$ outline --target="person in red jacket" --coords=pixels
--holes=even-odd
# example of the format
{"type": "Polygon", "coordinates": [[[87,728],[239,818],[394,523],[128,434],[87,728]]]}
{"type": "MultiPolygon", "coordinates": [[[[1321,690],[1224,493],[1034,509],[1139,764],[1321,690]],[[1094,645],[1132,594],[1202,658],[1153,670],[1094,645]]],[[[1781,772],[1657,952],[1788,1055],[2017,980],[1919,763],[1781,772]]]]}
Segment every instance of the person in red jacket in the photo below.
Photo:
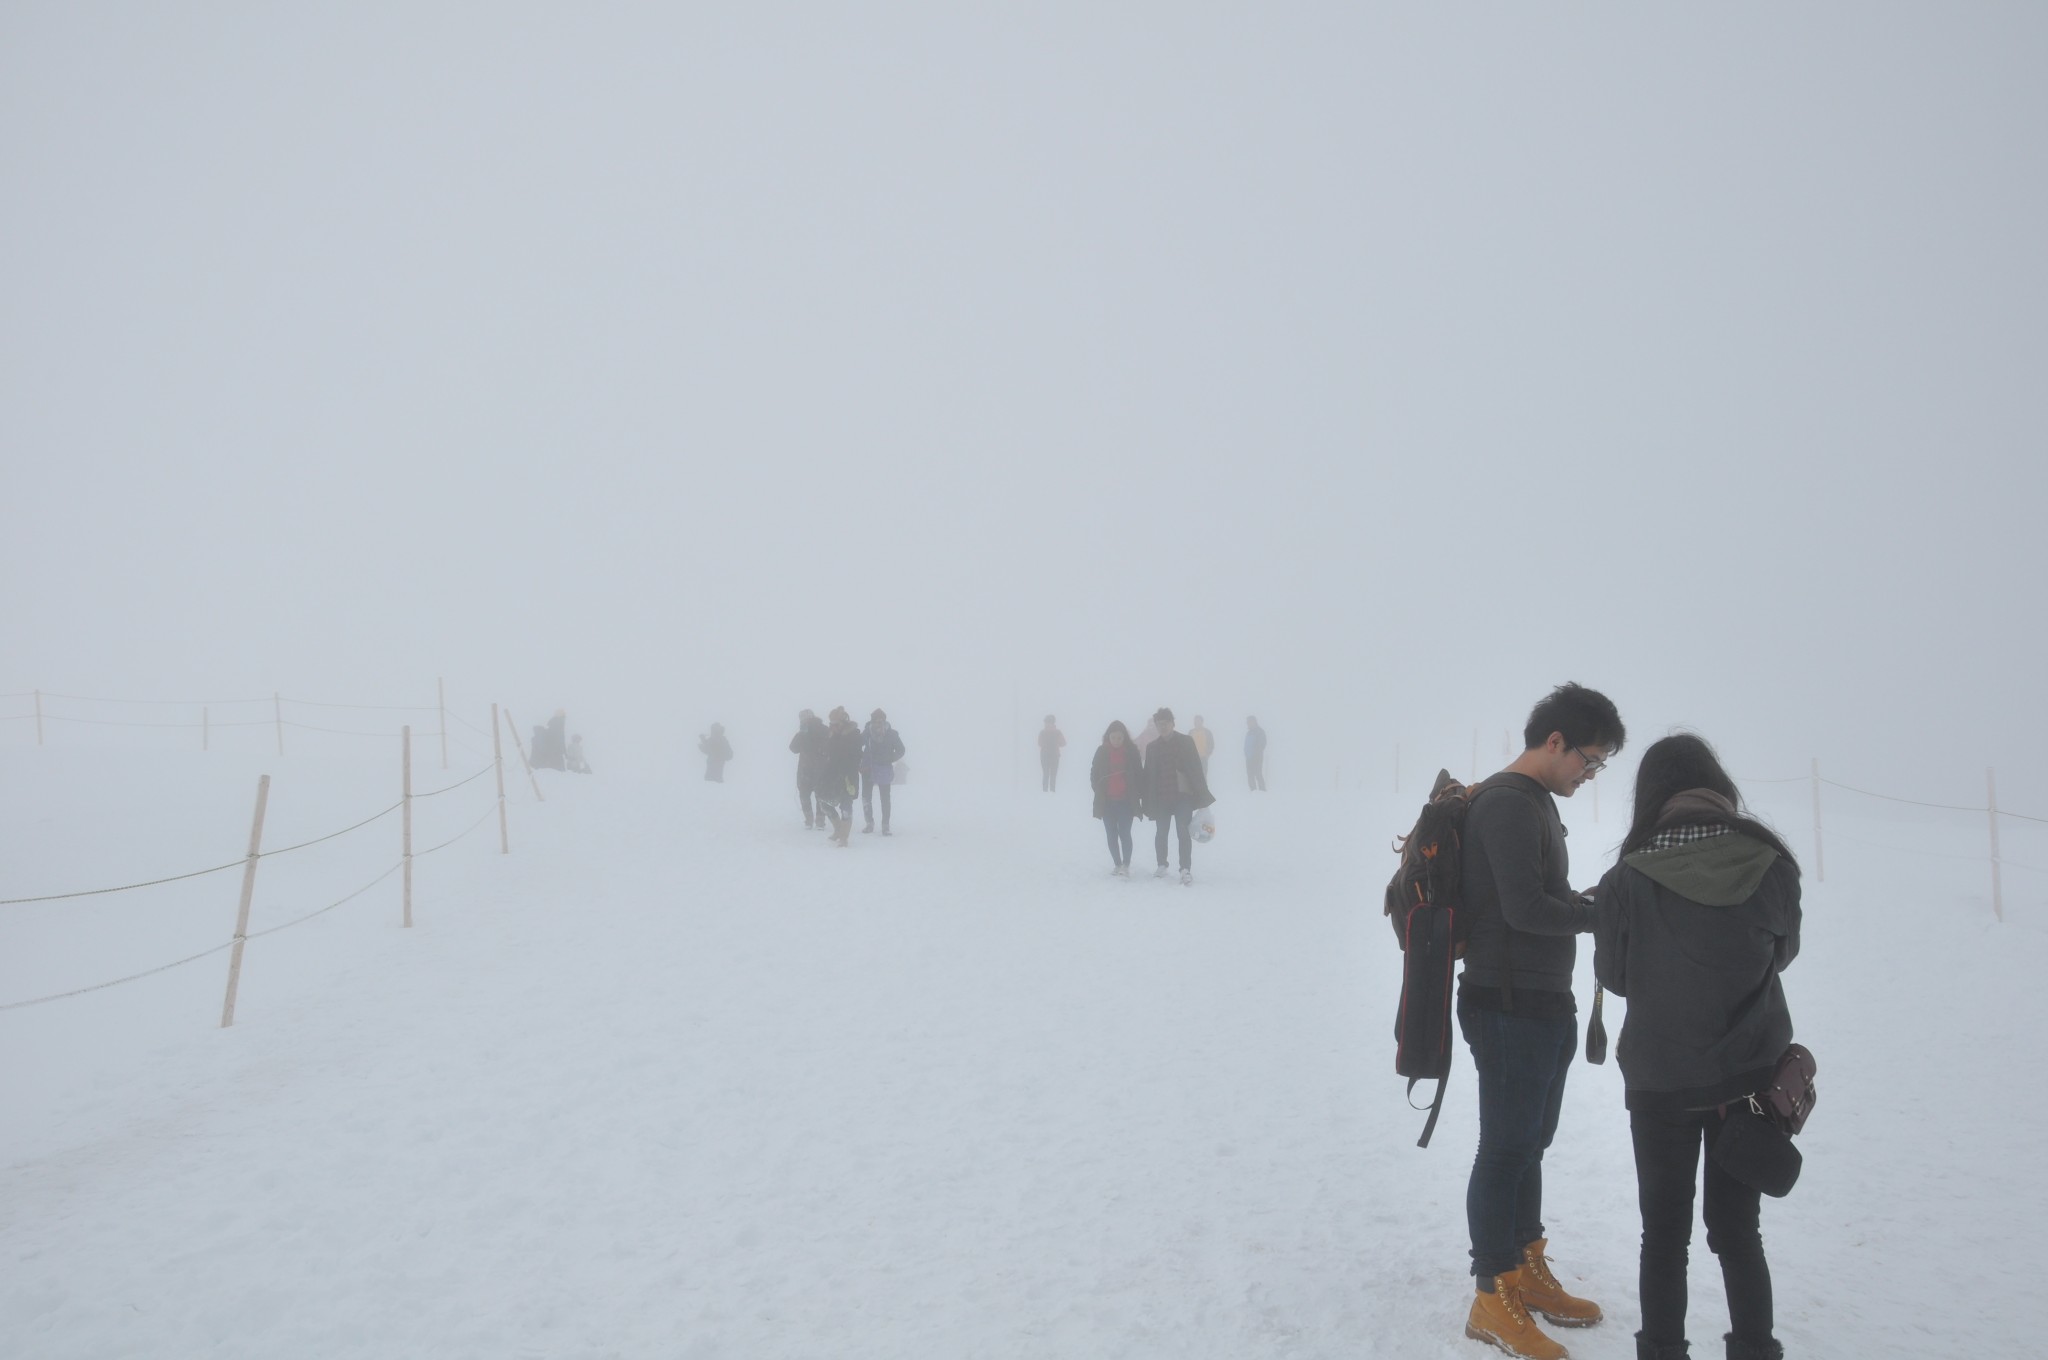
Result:
{"type": "Polygon", "coordinates": [[[1111,721],[1091,764],[1091,784],[1094,794],[1094,817],[1103,821],[1113,863],[1112,876],[1128,878],[1133,845],[1132,824],[1139,805],[1142,758],[1123,721],[1111,721]]]}

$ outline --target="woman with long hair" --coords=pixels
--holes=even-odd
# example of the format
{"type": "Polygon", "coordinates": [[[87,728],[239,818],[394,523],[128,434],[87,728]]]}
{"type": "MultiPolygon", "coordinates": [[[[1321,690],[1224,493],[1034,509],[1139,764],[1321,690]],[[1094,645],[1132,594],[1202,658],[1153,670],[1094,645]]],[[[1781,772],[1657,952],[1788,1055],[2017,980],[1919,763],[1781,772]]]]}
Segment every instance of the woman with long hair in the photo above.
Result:
{"type": "Polygon", "coordinates": [[[1679,733],[1647,748],[1636,775],[1632,821],[1617,862],[1596,893],[1595,972],[1601,984],[1630,1003],[1616,1050],[1626,1089],[1643,1227],[1639,1272],[1642,1329],[1636,1334],[1638,1360],[1686,1358],[1687,1262],[1702,1150],[1707,1151],[1702,1208],[1710,1249],[1720,1260],[1729,1309],[1728,1360],[1782,1360],[1783,1347],[1774,1337],[1772,1278],[1759,1231],[1760,1191],[1735,1179],[1710,1155],[1731,1106],[1765,1087],[1794,1034],[1779,974],[1798,954],[1800,919],[1800,870],[1783,840],[1744,810],[1739,793],[1706,740],[1679,733]]]}
{"type": "Polygon", "coordinates": [[[1091,763],[1091,785],[1094,796],[1094,817],[1103,821],[1113,863],[1112,876],[1128,878],[1133,845],[1132,824],[1139,805],[1141,756],[1123,721],[1111,721],[1091,763]]]}

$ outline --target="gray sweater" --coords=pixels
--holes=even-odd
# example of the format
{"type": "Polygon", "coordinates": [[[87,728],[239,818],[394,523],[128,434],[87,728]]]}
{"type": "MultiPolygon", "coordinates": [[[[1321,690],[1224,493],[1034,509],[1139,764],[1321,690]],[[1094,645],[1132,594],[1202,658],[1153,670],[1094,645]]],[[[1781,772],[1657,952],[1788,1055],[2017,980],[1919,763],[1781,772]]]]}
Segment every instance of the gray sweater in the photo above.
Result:
{"type": "Polygon", "coordinates": [[[1800,883],[1797,869],[1760,840],[1732,832],[1666,849],[1632,853],[1605,876],[1598,891],[1595,972],[1606,989],[1630,1000],[1616,1051],[1631,1108],[1700,1109],[1757,1091],[1793,1038],[1792,1023],[1779,975],[1798,953],[1800,937],[1800,883]]]}
{"type": "Polygon", "coordinates": [[[1470,1002],[1491,1010],[1504,1008],[1498,990],[1511,974],[1516,1014],[1571,1014],[1576,1010],[1571,994],[1577,935],[1593,929],[1593,908],[1574,893],[1569,884],[1565,834],[1554,799],[1536,780],[1520,774],[1501,774],[1500,785],[1483,791],[1473,802],[1467,816],[1461,855],[1461,890],[1470,925],[1461,982],[1470,1002]]]}

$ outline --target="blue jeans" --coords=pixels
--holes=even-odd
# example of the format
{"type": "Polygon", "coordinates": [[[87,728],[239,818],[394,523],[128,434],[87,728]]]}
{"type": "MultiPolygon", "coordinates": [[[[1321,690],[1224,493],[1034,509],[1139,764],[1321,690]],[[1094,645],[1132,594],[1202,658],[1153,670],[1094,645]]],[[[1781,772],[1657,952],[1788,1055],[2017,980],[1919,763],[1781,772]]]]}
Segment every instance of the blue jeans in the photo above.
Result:
{"type": "Polygon", "coordinates": [[[1132,826],[1136,809],[1134,800],[1108,800],[1106,804],[1104,822],[1109,849],[1115,866],[1129,866],[1133,848],[1132,826]]]}
{"type": "Polygon", "coordinates": [[[1461,991],[1458,1010],[1460,1025],[1478,1071],[1480,1138],[1466,1196],[1473,1274],[1482,1278],[1519,1268],[1524,1245],[1547,1235],[1542,1223],[1542,1158],[1556,1131],[1566,1079],[1578,1046],[1576,1018],[1544,1019],[1520,1017],[1466,1005],[1461,991]]]}

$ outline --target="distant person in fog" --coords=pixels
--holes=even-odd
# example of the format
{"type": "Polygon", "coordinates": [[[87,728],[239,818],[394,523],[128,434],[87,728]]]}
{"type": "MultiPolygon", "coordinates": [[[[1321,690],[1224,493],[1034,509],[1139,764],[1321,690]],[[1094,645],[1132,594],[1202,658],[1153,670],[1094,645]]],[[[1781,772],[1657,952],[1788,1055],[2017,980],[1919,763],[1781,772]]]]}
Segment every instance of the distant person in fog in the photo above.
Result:
{"type": "Polygon", "coordinates": [[[846,848],[850,836],[852,803],[858,795],[862,744],[860,731],[842,706],[832,710],[823,749],[818,781],[817,798],[823,815],[830,820],[833,830],[832,843],[841,848],[846,848]]]}
{"type": "Polygon", "coordinates": [[[1094,816],[1103,821],[1113,864],[1112,875],[1128,879],[1133,846],[1132,824],[1139,805],[1142,758],[1124,723],[1112,720],[1092,760],[1090,780],[1094,796],[1094,816]]]}
{"type": "Polygon", "coordinates": [[[1042,792],[1055,792],[1057,774],[1061,750],[1066,744],[1066,739],[1057,726],[1054,715],[1048,714],[1038,738],[1042,777],[1042,792]]]}
{"type": "Polygon", "coordinates": [[[821,803],[814,810],[814,794],[817,788],[827,735],[827,728],[810,709],[800,710],[799,729],[789,744],[789,750],[798,756],[796,779],[800,806],[803,812],[807,829],[824,827],[827,821],[821,803]]]}
{"type": "Polygon", "coordinates": [[[1148,720],[1135,736],[1134,743],[1142,756],[1160,735],[1160,730],[1156,722],[1148,720]]]}
{"type": "Polygon", "coordinates": [[[734,755],[721,723],[713,723],[708,734],[700,735],[699,750],[707,758],[704,779],[708,782],[723,782],[723,770],[725,765],[734,755]]]}
{"type": "Polygon", "coordinates": [[[895,766],[905,753],[904,744],[882,709],[876,708],[863,732],[860,765],[861,796],[864,815],[864,833],[875,832],[874,793],[879,788],[881,807],[881,835],[890,836],[892,786],[896,779],[895,766]]]}
{"type": "Polygon", "coordinates": [[[565,767],[568,772],[587,774],[592,772],[584,752],[583,739],[580,734],[575,734],[568,741],[564,755],[565,767]]]}
{"type": "Polygon", "coordinates": [[[1192,813],[1214,803],[1191,739],[1174,730],[1174,714],[1164,706],[1156,712],[1152,721],[1160,734],[1146,751],[1141,779],[1142,813],[1156,821],[1155,846],[1157,861],[1155,877],[1168,877],[1168,835],[1173,829],[1178,831],[1180,880],[1183,886],[1191,885],[1192,813]]]}
{"type": "Polygon", "coordinates": [[[1260,725],[1257,717],[1247,718],[1248,728],[1245,740],[1245,753],[1248,782],[1251,791],[1267,791],[1263,769],[1268,734],[1260,725]]]}
{"type": "Polygon", "coordinates": [[[1210,759],[1215,747],[1214,733],[1204,725],[1204,717],[1198,714],[1194,716],[1189,736],[1195,747],[1201,761],[1205,779],[1208,775],[1210,759]]]}

